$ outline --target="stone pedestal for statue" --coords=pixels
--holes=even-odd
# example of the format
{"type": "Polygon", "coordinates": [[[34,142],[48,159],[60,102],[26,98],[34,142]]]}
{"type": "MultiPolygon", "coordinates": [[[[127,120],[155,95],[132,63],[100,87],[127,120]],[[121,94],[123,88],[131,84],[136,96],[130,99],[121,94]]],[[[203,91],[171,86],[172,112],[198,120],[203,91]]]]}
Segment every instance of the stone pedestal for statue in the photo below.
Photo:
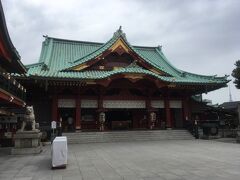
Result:
{"type": "Polygon", "coordinates": [[[31,131],[17,131],[14,138],[15,142],[15,144],[14,148],[12,148],[11,154],[15,155],[32,154],[39,154],[42,150],[41,139],[42,133],[38,130],[33,130],[31,131]]]}

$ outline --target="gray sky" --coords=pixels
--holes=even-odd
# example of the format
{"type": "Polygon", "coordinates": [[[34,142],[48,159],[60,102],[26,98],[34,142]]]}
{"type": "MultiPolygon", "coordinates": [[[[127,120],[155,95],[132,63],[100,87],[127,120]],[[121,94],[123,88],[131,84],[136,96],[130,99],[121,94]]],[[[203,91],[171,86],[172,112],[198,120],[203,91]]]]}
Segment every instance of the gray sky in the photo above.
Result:
{"type": "MultiPolygon", "coordinates": [[[[43,39],[42,35],[78,40],[100,42],[105,42],[111,38],[113,33],[122,25],[123,29],[127,36],[128,41],[133,45],[153,46],[162,45],[163,51],[170,61],[178,68],[183,70],[201,74],[222,76],[226,74],[231,75],[236,60],[240,59],[240,0],[168,0],[103,0],[99,1],[93,0],[23,0],[2,0],[9,32],[12,40],[14,44],[21,56],[23,64],[28,64],[37,62],[40,52],[43,39]]],[[[223,88],[203,96],[212,100],[214,103],[221,103],[229,100],[229,88],[223,88]]],[[[236,89],[232,82],[230,84],[233,100],[240,100],[240,90],[236,89]]]]}

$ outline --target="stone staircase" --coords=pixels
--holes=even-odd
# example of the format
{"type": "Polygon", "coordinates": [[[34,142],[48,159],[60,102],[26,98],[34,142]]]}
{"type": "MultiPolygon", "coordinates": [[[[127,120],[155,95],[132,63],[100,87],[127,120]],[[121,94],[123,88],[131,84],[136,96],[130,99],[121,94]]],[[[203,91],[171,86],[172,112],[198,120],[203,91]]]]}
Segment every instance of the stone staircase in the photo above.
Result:
{"type": "Polygon", "coordinates": [[[82,132],[68,133],[64,133],[63,136],[67,136],[68,144],[72,144],[91,143],[97,143],[116,142],[139,141],[149,141],[170,140],[190,140],[195,138],[186,130],[151,130],[153,131],[147,130],[143,130],[145,131],[119,131],[99,132],[82,132]]]}

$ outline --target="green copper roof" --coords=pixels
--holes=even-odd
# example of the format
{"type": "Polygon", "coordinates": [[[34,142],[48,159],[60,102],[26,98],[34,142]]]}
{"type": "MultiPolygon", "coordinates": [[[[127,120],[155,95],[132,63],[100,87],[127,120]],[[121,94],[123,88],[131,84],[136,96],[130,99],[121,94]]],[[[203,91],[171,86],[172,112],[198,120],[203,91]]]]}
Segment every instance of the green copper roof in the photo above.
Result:
{"type": "Polygon", "coordinates": [[[113,75],[120,74],[132,73],[137,74],[143,74],[155,77],[159,79],[160,80],[167,82],[183,83],[188,84],[200,84],[205,83],[212,84],[214,83],[221,84],[223,83],[222,79],[216,79],[202,78],[200,79],[193,76],[183,77],[177,77],[161,76],[156,74],[152,72],[151,71],[136,67],[132,67],[120,68],[116,70],[112,71],[96,71],[98,70],[90,71],[73,71],[69,72],[59,71],[52,72],[54,71],[43,71],[41,70],[42,66],[38,65],[33,68],[29,69],[28,75],[35,76],[39,76],[47,78],[58,78],[62,79],[66,78],[71,79],[77,79],[88,80],[103,79],[109,77],[113,75]]]}
{"type": "Polygon", "coordinates": [[[82,80],[87,79],[103,79],[116,74],[131,73],[136,73],[149,75],[154,77],[162,81],[169,82],[181,83],[186,84],[211,84],[209,85],[218,84],[224,86],[228,82],[227,77],[204,76],[191,73],[180,70],[174,67],[167,59],[162,52],[161,48],[157,47],[147,47],[133,46],[128,42],[124,33],[119,29],[113,36],[110,40],[105,43],[101,43],[78,41],[67,40],[49,37],[46,38],[42,45],[42,49],[38,63],[25,66],[28,68],[27,76],[36,76],[44,78],[69,78],[82,80]],[[162,76],[155,73],[149,70],[144,69],[140,67],[130,67],[120,68],[116,70],[108,71],[102,71],[92,70],[84,71],[86,70],[76,71],[69,71],[70,67],[71,68],[89,61],[96,57],[111,47],[120,37],[125,41],[129,48],[140,56],[144,60],[149,64],[154,67],[169,75],[170,76],[162,76]]]}
{"type": "Polygon", "coordinates": [[[131,46],[131,45],[127,40],[125,35],[122,31],[121,29],[114,33],[114,34],[112,38],[106,43],[101,45],[99,48],[92,52],[88,54],[77,59],[71,63],[66,66],[63,70],[66,69],[82,64],[96,57],[108,49],[120,38],[124,39],[124,40],[130,49],[131,49],[135,52],[143,59],[148,63],[158,69],[164,72],[173,76],[177,76],[181,73],[169,63],[161,52],[159,48],[160,47],[137,47],[131,46]]]}

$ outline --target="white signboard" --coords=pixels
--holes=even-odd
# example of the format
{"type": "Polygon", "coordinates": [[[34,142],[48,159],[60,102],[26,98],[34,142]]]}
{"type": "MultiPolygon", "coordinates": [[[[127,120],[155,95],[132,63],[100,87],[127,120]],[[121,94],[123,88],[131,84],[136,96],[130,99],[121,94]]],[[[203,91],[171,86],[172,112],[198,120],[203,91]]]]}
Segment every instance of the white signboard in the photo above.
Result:
{"type": "Polygon", "coordinates": [[[52,129],[56,129],[56,121],[52,121],[51,123],[51,127],[52,129]]]}

